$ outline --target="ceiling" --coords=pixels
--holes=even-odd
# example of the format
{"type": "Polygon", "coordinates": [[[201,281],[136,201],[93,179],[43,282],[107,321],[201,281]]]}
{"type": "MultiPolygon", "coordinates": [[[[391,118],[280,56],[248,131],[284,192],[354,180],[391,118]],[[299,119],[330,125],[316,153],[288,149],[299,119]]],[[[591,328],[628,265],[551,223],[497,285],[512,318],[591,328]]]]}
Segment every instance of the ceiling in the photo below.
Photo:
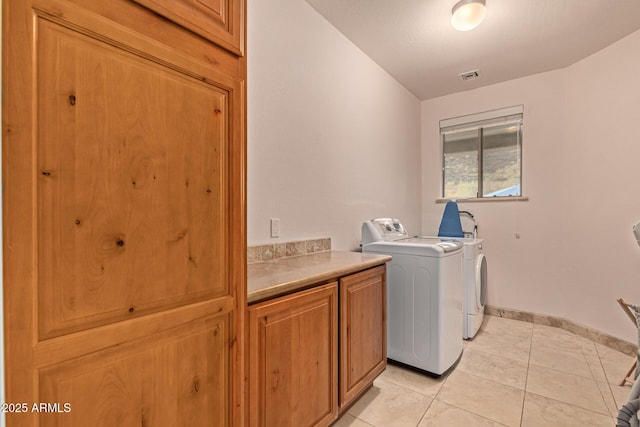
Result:
{"type": "MultiPolygon", "coordinates": [[[[479,27],[467,32],[455,31],[450,24],[451,10],[457,0],[305,0],[356,45],[417,97],[423,100],[492,84],[542,72],[566,67],[596,52],[640,28],[640,0],[486,0],[487,12],[485,20],[479,27]],[[478,69],[480,75],[478,79],[463,81],[458,74],[478,69]]],[[[634,78],[635,70],[630,70],[630,78],[634,78]]]]}

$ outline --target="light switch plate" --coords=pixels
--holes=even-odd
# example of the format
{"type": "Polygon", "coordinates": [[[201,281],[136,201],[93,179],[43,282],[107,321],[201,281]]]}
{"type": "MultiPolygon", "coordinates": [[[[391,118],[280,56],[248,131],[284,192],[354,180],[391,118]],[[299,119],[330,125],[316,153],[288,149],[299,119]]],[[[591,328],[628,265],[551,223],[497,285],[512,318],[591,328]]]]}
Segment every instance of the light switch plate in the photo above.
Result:
{"type": "Polygon", "coordinates": [[[276,238],[280,236],[280,219],[278,218],[271,218],[270,221],[270,234],[271,238],[276,238]]]}

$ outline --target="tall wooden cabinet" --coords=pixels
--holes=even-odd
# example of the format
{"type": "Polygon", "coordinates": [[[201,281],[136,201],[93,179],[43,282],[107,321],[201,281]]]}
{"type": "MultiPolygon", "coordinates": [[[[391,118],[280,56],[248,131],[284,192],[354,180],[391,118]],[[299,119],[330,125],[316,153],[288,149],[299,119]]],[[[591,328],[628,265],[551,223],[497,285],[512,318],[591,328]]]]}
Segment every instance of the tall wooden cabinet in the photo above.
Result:
{"type": "Polygon", "coordinates": [[[243,426],[244,324],[246,305],[245,158],[246,60],[244,56],[244,0],[3,0],[3,113],[4,305],[6,402],[27,403],[27,413],[7,413],[8,426],[243,426]],[[42,411],[33,410],[38,403],[52,404],[42,411]]]}

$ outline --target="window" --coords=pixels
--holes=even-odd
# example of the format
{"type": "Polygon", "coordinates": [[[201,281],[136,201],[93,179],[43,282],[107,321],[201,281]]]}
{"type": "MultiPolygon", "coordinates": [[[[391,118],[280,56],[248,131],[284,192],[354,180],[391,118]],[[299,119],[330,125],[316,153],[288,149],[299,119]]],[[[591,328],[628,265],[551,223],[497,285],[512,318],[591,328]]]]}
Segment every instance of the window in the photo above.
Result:
{"type": "Polygon", "coordinates": [[[443,147],[443,181],[442,194],[444,198],[488,198],[506,196],[521,196],[521,174],[522,156],[521,145],[523,105],[439,121],[443,147]]]}

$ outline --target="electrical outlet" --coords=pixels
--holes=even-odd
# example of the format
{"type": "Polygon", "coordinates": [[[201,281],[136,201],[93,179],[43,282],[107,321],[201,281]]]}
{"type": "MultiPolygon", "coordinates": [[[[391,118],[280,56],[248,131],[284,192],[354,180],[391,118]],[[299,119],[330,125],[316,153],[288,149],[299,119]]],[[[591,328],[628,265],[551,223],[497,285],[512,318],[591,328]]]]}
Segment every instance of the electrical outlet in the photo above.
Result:
{"type": "Polygon", "coordinates": [[[278,218],[271,218],[270,221],[270,234],[271,238],[276,238],[280,236],[280,219],[278,218]]]}

